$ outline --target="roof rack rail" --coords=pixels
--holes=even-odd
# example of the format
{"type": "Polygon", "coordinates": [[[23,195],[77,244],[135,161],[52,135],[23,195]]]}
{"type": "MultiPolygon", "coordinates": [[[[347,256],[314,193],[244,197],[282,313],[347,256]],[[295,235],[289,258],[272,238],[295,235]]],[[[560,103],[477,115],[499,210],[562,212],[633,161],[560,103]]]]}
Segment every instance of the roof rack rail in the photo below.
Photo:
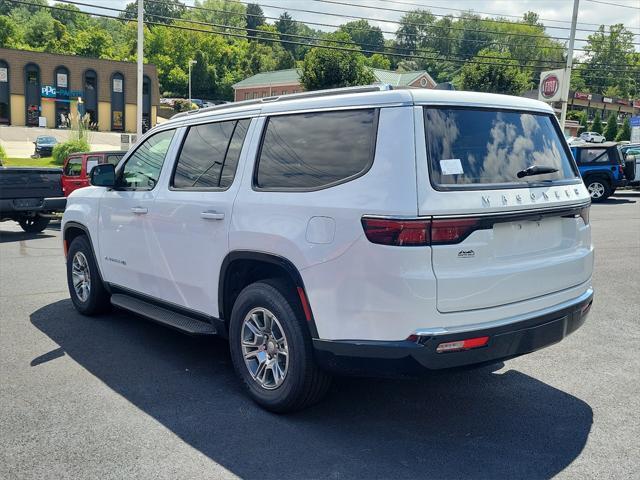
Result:
{"type": "Polygon", "coordinates": [[[233,107],[253,105],[305,98],[312,98],[336,95],[380,91],[387,91],[395,88],[389,84],[383,83],[376,83],[371,85],[347,87],[303,92],[277,96],[273,96],[228,103],[175,114],[170,119],[180,118],[199,113],[218,111],[233,107]]]}

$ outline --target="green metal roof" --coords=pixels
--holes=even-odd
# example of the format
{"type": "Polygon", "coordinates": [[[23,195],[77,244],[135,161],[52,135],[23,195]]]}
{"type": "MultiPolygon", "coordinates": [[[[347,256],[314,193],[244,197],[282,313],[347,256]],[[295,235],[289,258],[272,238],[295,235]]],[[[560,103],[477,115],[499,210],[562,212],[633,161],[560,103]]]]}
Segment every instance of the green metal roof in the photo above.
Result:
{"type": "MultiPolygon", "coordinates": [[[[268,72],[263,72],[247,78],[233,85],[234,89],[273,85],[281,85],[298,84],[300,73],[299,69],[288,69],[268,72]]],[[[435,83],[426,71],[422,70],[401,73],[393,71],[380,69],[372,69],[377,81],[383,83],[387,83],[393,86],[407,86],[413,82],[422,75],[426,75],[430,82],[435,83]]]]}

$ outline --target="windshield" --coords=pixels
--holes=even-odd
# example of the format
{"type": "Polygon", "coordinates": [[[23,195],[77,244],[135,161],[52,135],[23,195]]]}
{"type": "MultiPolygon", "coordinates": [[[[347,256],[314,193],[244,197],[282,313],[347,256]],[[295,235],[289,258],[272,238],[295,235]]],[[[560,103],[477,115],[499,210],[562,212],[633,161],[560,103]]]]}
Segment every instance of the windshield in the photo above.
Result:
{"type": "Polygon", "coordinates": [[[37,138],[37,141],[40,143],[56,143],[56,139],[53,137],[43,136],[41,136],[37,138]]]}
{"type": "Polygon", "coordinates": [[[424,112],[427,146],[431,179],[434,186],[453,187],[467,187],[477,185],[517,186],[534,182],[572,180],[577,178],[577,174],[564,146],[559,131],[548,114],[502,110],[446,107],[425,107],[424,112]],[[555,168],[558,172],[541,174],[524,178],[518,178],[518,172],[533,166],[555,168]]]}

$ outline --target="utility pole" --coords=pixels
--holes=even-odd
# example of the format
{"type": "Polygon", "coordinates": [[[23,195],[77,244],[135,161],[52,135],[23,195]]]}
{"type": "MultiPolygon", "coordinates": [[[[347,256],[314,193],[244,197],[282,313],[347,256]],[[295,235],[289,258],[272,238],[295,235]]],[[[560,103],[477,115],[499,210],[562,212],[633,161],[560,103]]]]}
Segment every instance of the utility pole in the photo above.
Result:
{"type": "Polygon", "coordinates": [[[143,17],[144,13],[143,0],[138,0],[137,11],[137,92],[136,96],[137,100],[136,121],[136,127],[137,139],[139,140],[142,135],[143,99],[143,57],[144,53],[143,26],[143,17]]]}
{"type": "Polygon", "coordinates": [[[574,0],[572,19],[569,42],[568,46],[567,61],[565,71],[562,96],[561,101],[561,113],[560,124],[563,131],[564,132],[567,111],[571,75],[573,60],[573,56],[577,19],[578,16],[579,0],[574,0]]]}
{"type": "Polygon", "coordinates": [[[197,60],[190,59],[188,65],[188,94],[189,108],[191,108],[192,98],[191,81],[192,69],[192,65],[197,64],[197,60]]]}

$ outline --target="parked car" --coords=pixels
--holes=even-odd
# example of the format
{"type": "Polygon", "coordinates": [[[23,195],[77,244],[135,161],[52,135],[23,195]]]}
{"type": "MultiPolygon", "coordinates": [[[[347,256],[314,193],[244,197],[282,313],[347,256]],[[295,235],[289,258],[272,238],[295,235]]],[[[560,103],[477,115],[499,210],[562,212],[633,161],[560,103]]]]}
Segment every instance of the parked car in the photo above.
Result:
{"type": "Polygon", "coordinates": [[[204,101],[200,99],[191,99],[191,103],[196,105],[199,108],[203,108],[204,106],[204,101]]]}
{"type": "Polygon", "coordinates": [[[583,132],[580,136],[580,138],[586,142],[593,143],[602,143],[606,142],[606,138],[601,134],[596,132],[583,132]]]}
{"type": "Polygon", "coordinates": [[[34,142],[35,148],[34,157],[37,158],[51,156],[53,149],[58,142],[56,138],[52,136],[38,136],[34,142]]]}
{"type": "Polygon", "coordinates": [[[91,171],[97,164],[110,163],[116,166],[126,153],[122,151],[105,151],[103,152],[94,152],[76,153],[69,156],[64,162],[62,178],[62,186],[65,196],[68,196],[77,189],[89,186],[89,175],[91,171]]]}
{"type": "Polygon", "coordinates": [[[620,151],[625,162],[625,174],[629,186],[640,187],[640,144],[631,144],[629,141],[619,147],[620,151]]]}
{"type": "Polygon", "coordinates": [[[574,145],[583,144],[586,142],[581,138],[568,135],[565,134],[565,138],[567,142],[567,144],[571,146],[574,145]]]}
{"type": "Polygon", "coordinates": [[[100,164],[91,171],[92,186],[72,193],[62,221],[70,296],[77,311],[90,316],[114,305],[191,334],[228,337],[233,365],[250,396],[263,407],[278,412],[297,410],[318,401],[327,390],[332,373],[410,373],[502,361],[556,343],[581,326],[591,305],[593,256],[589,220],[590,199],[553,112],[545,103],[518,97],[466,92],[426,90],[390,90],[384,86],[368,86],[257,99],[179,115],[149,131],[118,165],[100,164]]]}
{"type": "Polygon", "coordinates": [[[16,221],[26,233],[38,233],[46,228],[54,214],[63,212],[66,204],[61,185],[61,170],[56,168],[1,167],[0,172],[0,221],[16,221]]]}
{"type": "Polygon", "coordinates": [[[624,172],[624,162],[616,144],[612,142],[597,146],[593,145],[584,145],[572,146],[571,149],[580,171],[581,175],[593,202],[598,202],[603,201],[610,197],[618,187],[624,187],[627,183],[624,172]]]}

